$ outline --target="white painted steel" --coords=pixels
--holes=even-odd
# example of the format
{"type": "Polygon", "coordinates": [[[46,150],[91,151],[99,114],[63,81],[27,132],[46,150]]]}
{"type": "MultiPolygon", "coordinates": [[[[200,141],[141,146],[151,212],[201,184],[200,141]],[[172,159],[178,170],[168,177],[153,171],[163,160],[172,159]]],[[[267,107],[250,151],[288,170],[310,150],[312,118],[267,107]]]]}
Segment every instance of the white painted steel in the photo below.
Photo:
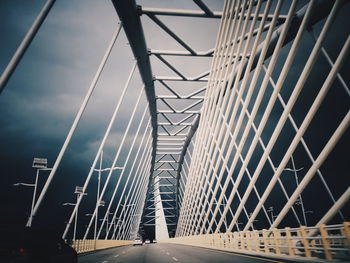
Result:
{"type": "MultiPolygon", "coordinates": [[[[35,215],[41,204],[52,181],[54,177],[59,165],[74,133],[83,114],[91,96],[94,90],[102,72],[112,50],[121,29],[121,23],[116,30],[109,45],[98,69],[88,90],[71,127],[57,158],[53,166],[49,176],[40,194],[33,210],[32,219],[35,215]]],[[[30,225],[32,221],[28,221],[26,225],[30,225]]],[[[69,228],[70,223],[66,224],[69,228]]]]}
{"type": "MultiPolygon", "coordinates": [[[[147,182],[148,174],[149,168],[150,170],[151,153],[152,143],[149,137],[146,145],[143,152],[137,169],[135,175],[136,176],[140,174],[139,178],[144,178],[142,182],[147,182]]],[[[141,183],[141,179],[138,180],[138,185],[136,185],[131,194],[131,202],[129,203],[135,203],[139,204],[139,202],[140,202],[138,197],[141,195],[141,191],[143,183],[141,183]],[[137,188],[137,193],[136,191],[137,188]]],[[[127,207],[126,214],[133,215],[134,212],[136,208],[136,206],[132,206],[134,207],[127,207]]],[[[130,216],[127,220],[126,224],[127,228],[131,221],[131,217],[130,216]]],[[[117,238],[121,235],[120,230],[118,232],[117,238]]]]}
{"type": "MultiPolygon", "coordinates": [[[[136,61],[133,66],[125,86],[119,99],[117,103],[114,111],[105,133],[101,141],[101,143],[97,152],[95,156],[95,158],[84,183],[83,190],[84,193],[90,181],[99,157],[101,153],[109,135],[117,115],[121,104],[123,100],[130,82],[136,67],[136,61]]],[[[74,210],[70,218],[63,234],[63,238],[65,238],[67,234],[71,223],[73,219],[74,210]]],[[[77,206],[79,206],[82,199],[81,197],[78,201],[77,206]]]]}
{"type": "MultiPolygon", "coordinates": [[[[135,197],[134,196],[135,191],[137,188],[140,180],[140,176],[138,176],[140,167],[141,165],[141,161],[145,159],[145,153],[150,145],[151,134],[149,132],[148,137],[146,142],[144,146],[144,140],[150,127],[150,121],[149,121],[147,126],[142,137],[137,153],[136,153],[134,162],[131,169],[130,170],[130,174],[133,174],[133,179],[127,195],[125,199],[125,204],[132,203],[136,200],[130,200],[135,197]],[[138,165],[135,172],[134,171],[136,160],[138,163],[138,165]],[[142,147],[143,147],[143,151],[140,157],[139,158],[139,154],[140,152],[142,147]],[[137,178],[137,183],[136,181],[137,178]]],[[[128,206],[124,212],[124,214],[128,214],[129,208],[128,206]]],[[[116,239],[113,237],[115,237],[116,231],[115,232],[114,230],[112,239],[116,239]]],[[[119,215],[118,223],[122,220],[119,215]]],[[[119,236],[120,229],[119,230],[118,234],[119,236]]]]}
{"type": "MultiPolygon", "coordinates": [[[[132,136],[134,137],[130,147],[128,151],[126,159],[124,165],[124,167],[126,167],[128,163],[136,141],[138,138],[139,133],[145,117],[146,116],[147,106],[149,105],[146,105],[142,116],[138,126],[136,133],[132,136]]],[[[104,219],[105,219],[107,218],[117,193],[119,189],[120,182],[124,175],[126,169],[124,168],[119,176],[118,181],[114,188],[114,190],[107,209],[105,213],[104,219]]],[[[123,197],[127,186],[130,179],[130,174],[132,173],[127,173],[127,178],[120,196],[123,197]]],[[[112,222],[115,220],[117,213],[119,209],[122,198],[119,198],[119,199],[115,212],[113,213],[112,222]]],[[[104,220],[101,225],[97,236],[97,240],[99,237],[104,224],[104,220]]],[[[109,232],[112,226],[111,224],[109,228],[107,224],[108,231],[107,231],[105,239],[109,238],[108,237],[109,232]]],[[[90,221],[89,226],[93,223],[90,221]]],[[[87,231],[88,232],[89,231],[89,227],[88,226],[87,231]]],[[[95,207],[96,211],[98,210],[95,207]]]]}
{"type": "MultiPolygon", "coordinates": [[[[130,118],[120,143],[117,151],[113,160],[111,167],[114,167],[119,158],[126,139],[129,133],[131,125],[133,121],[140,101],[142,94],[142,90],[141,90],[138,96],[137,100],[130,118]]],[[[99,202],[101,202],[107,189],[110,180],[113,172],[113,170],[110,170],[104,183],[104,185],[100,194],[99,202]]],[[[95,208],[86,232],[83,239],[86,239],[87,235],[92,223],[92,221],[96,215],[97,210],[97,206],[95,208]]],[[[121,179],[121,175],[118,179],[118,180],[116,188],[118,188],[121,179]]],[[[105,216],[102,222],[103,226],[106,220],[106,217],[105,216]]],[[[98,236],[99,238],[99,234],[98,232],[98,236]]]]}
{"type": "MultiPolygon", "coordinates": [[[[316,173],[333,204],[324,217],[334,216],[337,212],[344,219],[340,209],[348,198],[342,198],[337,202],[320,167],[349,128],[350,112],[342,114],[343,120],[334,127],[332,135],[317,155],[309,148],[311,144],[304,136],[336,79],[349,98],[348,84],[339,71],[348,57],[350,43],[349,36],[335,62],[326,49],[325,38],[331,34],[331,27],[343,2],[339,0],[334,2],[310,0],[303,6],[297,1],[269,0],[265,1],[229,0],[225,2],[214,50],[199,51],[192,47],[171,28],[160,20],[159,15],[202,17],[210,18],[218,16],[200,0],[194,1],[202,11],[157,9],[137,7],[133,0],[128,8],[122,7],[117,1],[113,1],[119,15],[128,21],[127,35],[134,53],[138,55],[138,64],[149,103],[152,131],[148,138],[141,157],[139,147],[129,175],[122,190],[121,197],[128,191],[122,211],[119,211],[121,199],[115,209],[112,221],[118,216],[118,232],[110,226],[105,238],[129,239],[138,236],[140,226],[155,226],[158,237],[161,229],[156,227],[161,220],[163,233],[176,231],[176,238],[213,233],[225,239],[231,239],[230,233],[236,230],[240,231],[235,238],[246,237],[246,249],[249,245],[249,237],[258,233],[254,229],[263,226],[270,229],[270,235],[279,235],[274,228],[283,223],[290,210],[296,225],[303,232],[308,222],[304,205],[305,199],[304,191],[316,173]],[[132,21],[138,23],[137,30],[142,30],[141,19],[125,16],[135,8],[139,14],[145,14],[186,51],[147,49],[142,32],[142,37],[136,35],[132,28],[132,21]],[[307,84],[311,71],[318,68],[316,63],[319,53],[323,55],[330,70],[325,81],[314,95],[312,105],[301,119],[295,116],[297,101],[308,88],[307,84]],[[182,57],[213,57],[210,70],[191,78],[167,56],[182,57]],[[153,56],[157,62],[168,68],[175,76],[152,76],[151,64],[147,56],[153,56]],[[199,83],[204,81],[206,86],[197,88],[189,94],[181,94],[176,87],[175,82],[199,83]],[[303,149],[311,166],[304,169],[302,174],[295,160],[296,150],[299,146],[303,149]],[[315,40],[311,45],[310,52],[304,59],[298,57],[304,52],[303,47],[310,31],[315,40]],[[278,186],[282,209],[271,207],[269,199],[278,186]],[[281,174],[293,171],[295,180],[292,186],[281,179],[281,174]],[[296,75],[288,96],[282,93],[290,81],[287,77],[292,73],[296,75]],[[285,146],[286,150],[278,150],[279,140],[289,136],[291,143],[285,146]],[[294,72],[296,64],[303,59],[305,63],[298,74],[294,72]],[[155,83],[159,84],[168,93],[156,94],[155,83]],[[268,173],[272,174],[263,187],[259,183],[268,173]],[[301,215],[294,205],[297,200],[301,205],[301,215]],[[312,31],[315,24],[320,31],[319,37],[312,31]],[[219,232],[227,232],[226,236],[220,236],[219,232]],[[138,166],[134,174],[134,168],[138,160],[138,166]],[[272,122],[273,130],[268,132],[272,122]],[[187,102],[184,106],[177,102],[187,102]],[[134,176],[130,186],[130,176],[134,176]]],[[[135,137],[98,233],[98,238],[110,211],[135,142],[135,137]]],[[[109,180],[109,176],[100,196],[101,200],[109,180]]],[[[113,167],[120,153],[121,145],[112,166],[113,167]]],[[[326,257],[331,256],[325,247],[326,257]]],[[[141,140],[148,132],[148,125],[141,140]]],[[[281,231],[287,235],[289,230],[281,231]]],[[[264,239],[266,233],[261,231],[264,239]]]]}
{"type": "MultiPolygon", "coordinates": [[[[187,177],[185,190],[181,185],[185,183],[180,180],[179,194],[181,198],[181,207],[176,237],[223,231],[231,232],[235,226],[239,230],[239,220],[243,219],[243,231],[250,229],[262,208],[266,218],[265,226],[276,227],[282,222],[288,211],[292,211],[299,226],[308,222],[304,205],[304,200],[301,196],[303,190],[309,183],[314,174],[318,174],[329,198],[336,204],[333,194],[319,168],[345,133],[349,124],[348,113],[337,127],[333,136],[323,148],[318,158],[314,158],[303,136],[315,116],[334,80],[337,79],[347,94],[349,93],[346,82],[339,72],[342,64],[348,57],[348,39],[336,62],[332,61],[324,47],[324,38],[329,35],[330,28],[343,2],[310,1],[298,11],[297,1],[286,2],[280,1],[260,1],[252,2],[227,0],[225,4],[207,88],[204,99],[190,167],[182,172],[187,177]],[[321,52],[332,69],[318,94],[314,95],[314,102],[298,128],[292,113],[295,103],[304,87],[311,71],[318,66],[314,63],[321,52]],[[289,100],[285,102],[280,92],[297,56],[301,52],[307,33],[316,22],[321,24],[321,31],[291,92],[289,100]],[[298,145],[301,145],[312,164],[306,175],[296,179],[296,187],[287,185],[279,178],[283,171],[296,171],[296,165],[292,155],[298,145]],[[276,144],[278,139],[284,136],[283,130],[288,120],[294,133],[290,146],[280,157],[282,161],[275,161],[271,154],[277,148],[276,144]],[[281,211],[275,210],[276,218],[270,218],[266,208],[266,201],[275,188],[278,184],[282,191],[284,207],[281,211]],[[268,123],[273,117],[272,112],[278,101],[282,107],[282,114],[276,121],[276,126],[267,139],[263,137],[268,123]],[[257,183],[267,166],[273,174],[265,189],[259,189],[257,183]],[[323,16],[317,16],[314,10],[323,8],[332,9],[330,13],[324,13],[325,22],[320,22],[323,16]],[[253,198],[257,199],[252,212],[248,213],[246,206],[253,198]],[[293,207],[298,199],[301,203],[301,217],[293,207]],[[254,170],[250,170],[254,157],[258,159],[254,170]],[[275,71],[278,71],[277,82],[273,80],[275,71]],[[243,178],[248,185],[242,189],[243,178]],[[288,11],[287,15],[281,14],[281,10],[288,11]],[[286,58],[279,64],[283,53],[286,58]],[[229,227],[223,226],[228,218],[229,227]],[[285,168],[289,162],[293,168],[285,168]],[[252,18],[249,22],[242,17],[252,18]],[[270,95],[266,95],[271,86],[270,95]],[[221,206],[225,207],[222,215],[221,206]],[[234,57],[233,53],[242,55],[234,57]],[[285,46],[291,41],[291,46],[285,46]],[[237,205],[232,205],[236,199],[237,205]],[[264,108],[260,108],[264,101],[264,108]],[[258,154],[258,148],[262,153],[258,154]]],[[[343,218],[339,207],[330,210],[333,214],[338,213],[343,218]]]]}
{"type": "Polygon", "coordinates": [[[35,20],[29,29],[24,38],[20,44],[3,72],[0,77],[0,94],[4,89],[8,81],[15,70],[21,59],[25,53],[45,19],[50,11],[52,7],[55,2],[55,0],[48,0],[45,4],[35,20]]]}

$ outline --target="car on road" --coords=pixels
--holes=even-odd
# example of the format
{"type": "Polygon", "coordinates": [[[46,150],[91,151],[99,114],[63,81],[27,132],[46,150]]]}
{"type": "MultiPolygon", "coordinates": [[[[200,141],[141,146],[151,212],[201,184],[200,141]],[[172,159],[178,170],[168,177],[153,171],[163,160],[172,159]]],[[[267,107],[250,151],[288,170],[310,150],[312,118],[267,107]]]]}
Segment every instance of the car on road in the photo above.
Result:
{"type": "Polygon", "coordinates": [[[133,243],[133,246],[138,246],[138,245],[142,246],[143,244],[142,240],[140,239],[135,239],[133,243]]]}

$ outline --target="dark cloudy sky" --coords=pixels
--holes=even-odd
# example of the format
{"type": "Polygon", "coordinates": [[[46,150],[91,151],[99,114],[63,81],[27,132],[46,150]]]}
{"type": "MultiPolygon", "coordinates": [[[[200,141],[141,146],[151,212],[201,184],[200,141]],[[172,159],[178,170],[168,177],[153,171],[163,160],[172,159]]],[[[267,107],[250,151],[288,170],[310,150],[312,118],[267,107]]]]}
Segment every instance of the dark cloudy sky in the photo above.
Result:
{"type": "MultiPolygon", "coordinates": [[[[36,170],[31,168],[33,157],[47,157],[51,168],[97,69],[119,20],[111,1],[81,0],[77,1],[61,0],[55,3],[51,11],[0,97],[0,164],[1,170],[0,197],[2,201],[0,220],[1,225],[19,226],[24,224],[29,213],[32,194],[32,187],[13,187],[12,184],[19,182],[33,183],[36,170]]],[[[133,63],[133,57],[125,36],[122,31],[91,100],[67,151],[36,220],[41,223],[50,222],[56,226],[62,227],[70,212],[71,207],[62,207],[62,202],[73,202],[75,197],[73,193],[76,185],[82,185],[95,155],[99,144],[133,63]]],[[[42,0],[0,0],[0,71],[2,72],[28,29],[46,1],[42,0]]],[[[136,71],[126,99],[122,107],[123,114],[119,115],[106,148],[115,149],[129,118],[136,95],[141,87],[140,79],[136,71]]],[[[194,45],[200,50],[206,50],[214,47],[216,32],[219,21],[212,21],[203,32],[197,32],[197,37],[191,37],[192,31],[185,26],[188,20],[175,19],[172,25],[182,28],[184,37],[189,37],[190,44],[194,45]]],[[[137,2],[145,6],[198,9],[191,1],[147,1],[137,2]]],[[[170,39],[164,34],[159,34],[159,29],[146,20],[144,29],[149,32],[149,47],[159,48],[159,42],[170,39]]],[[[209,69],[207,64],[201,68],[188,67],[187,74],[194,75],[209,69]]],[[[224,1],[207,1],[214,10],[222,8],[224,1]]],[[[45,181],[48,173],[43,172],[40,178],[40,186],[45,181]]],[[[165,49],[178,48],[176,44],[170,43],[165,49]]],[[[106,153],[106,158],[113,158],[112,151],[106,153]]],[[[166,73],[165,69],[159,68],[159,73],[166,73]]],[[[141,105],[146,105],[144,96],[141,105]]],[[[92,186],[97,182],[93,179],[92,186]]]]}

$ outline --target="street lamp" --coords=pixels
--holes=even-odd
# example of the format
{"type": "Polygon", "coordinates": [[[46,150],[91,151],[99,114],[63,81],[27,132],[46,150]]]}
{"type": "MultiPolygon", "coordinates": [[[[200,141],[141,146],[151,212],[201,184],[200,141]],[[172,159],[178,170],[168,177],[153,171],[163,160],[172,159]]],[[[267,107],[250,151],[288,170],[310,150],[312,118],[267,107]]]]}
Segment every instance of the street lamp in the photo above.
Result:
{"type": "Polygon", "coordinates": [[[31,227],[33,219],[33,212],[35,204],[36,199],[36,195],[38,182],[39,174],[40,170],[52,170],[52,168],[47,168],[47,159],[45,158],[34,158],[33,161],[32,167],[37,169],[35,182],[34,184],[24,183],[16,183],[12,185],[15,186],[21,186],[34,187],[30,214],[27,225],[25,226],[30,227],[31,227]]]}
{"type": "MultiPolygon", "coordinates": [[[[74,232],[73,237],[73,241],[75,241],[76,235],[76,231],[77,223],[76,225],[77,217],[77,212],[75,218],[74,232]]],[[[77,204],[75,203],[71,203],[67,202],[62,204],[64,206],[74,206],[77,204]]]]}
{"type": "MultiPolygon", "coordinates": [[[[226,203],[225,204],[226,200],[226,196],[225,195],[222,201],[222,204],[219,205],[220,207],[223,206],[224,206],[224,210],[225,209],[226,203]]],[[[227,231],[227,220],[225,216],[224,221],[225,231],[227,231]]],[[[218,204],[218,202],[214,202],[214,204],[218,205],[218,204]]]]}
{"type": "MultiPolygon", "coordinates": [[[[77,186],[76,186],[74,194],[78,195],[77,196],[76,206],[78,204],[78,200],[79,200],[81,195],[87,195],[87,193],[84,193],[84,191],[83,187],[77,186]]],[[[78,218],[78,207],[77,207],[75,215],[75,219],[74,234],[73,240],[75,241],[76,237],[77,222],[78,218]]]]}
{"type": "MultiPolygon", "coordinates": [[[[291,156],[292,168],[287,168],[283,169],[283,171],[287,171],[295,173],[294,174],[296,183],[296,187],[300,186],[299,185],[299,181],[298,174],[299,171],[303,170],[303,167],[302,167],[298,169],[295,167],[295,163],[294,160],[293,155],[291,156]]],[[[305,209],[303,201],[301,194],[300,194],[296,202],[295,201],[295,205],[300,205],[304,222],[305,226],[307,226],[307,222],[306,215],[308,213],[313,213],[313,211],[305,211],[305,209]]],[[[276,168],[275,171],[277,170],[276,168]]]]}
{"type": "MultiPolygon", "coordinates": [[[[105,206],[105,201],[101,200],[98,204],[98,205],[95,218],[94,236],[94,240],[96,240],[97,231],[98,219],[99,221],[98,216],[98,208],[101,206],[105,206]]],[[[94,216],[94,214],[85,214],[85,216],[94,216]]]]}
{"type": "Polygon", "coordinates": [[[102,200],[99,202],[100,194],[101,176],[102,169],[103,155],[103,149],[100,154],[100,162],[99,169],[95,169],[95,171],[98,171],[98,183],[97,188],[96,205],[97,206],[96,213],[95,221],[94,232],[94,240],[96,240],[97,234],[98,216],[98,211],[100,206],[104,206],[105,204],[104,200],[103,202],[102,200]],[[102,205],[102,201],[103,203],[102,205]]]}
{"type": "MultiPolygon", "coordinates": [[[[87,193],[84,193],[83,188],[83,187],[76,186],[74,194],[77,194],[77,199],[76,203],[64,203],[61,205],[66,206],[76,206],[81,195],[87,195],[87,193]]],[[[75,217],[74,230],[73,237],[73,241],[77,240],[76,239],[77,222],[78,216],[78,207],[76,210],[75,217]]]]}
{"type": "MultiPolygon", "coordinates": [[[[260,220],[253,220],[252,225],[253,231],[254,229],[254,222],[258,222],[260,220]]],[[[249,215],[249,220],[252,216],[253,212],[250,212],[249,215]]]]}
{"type": "Polygon", "coordinates": [[[98,216],[98,211],[100,206],[104,206],[106,202],[102,201],[101,200],[99,204],[100,193],[101,177],[101,172],[109,171],[113,170],[124,169],[124,167],[116,167],[106,168],[102,168],[103,160],[103,151],[101,151],[100,156],[99,169],[94,169],[95,172],[98,172],[98,180],[97,189],[96,204],[97,210],[96,208],[96,213],[94,231],[94,238],[96,241],[97,234],[98,216]]]}
{"type": "Polygon", "coordinates": [[[268,212],[270,212],[271,216],[271,222],[274,223],[274,220],[276,217],[273,212],[274,211],[274,207],[272,206],[270,206],[267,211],[268,212]]]}
{"type": "MultiPolygon", "coordinates": [[[[303,170],[303,167],[302,167],[298,169],[295,166],[295,164],[294,159],[292,154],[291,158],[292,168],[285,168],[284,171],[286,171],[293,172],[295,177],[296,185],[297,188],[299,186],[299,182],[298,173],[299,171],[303,170]]],[[[301,194],[300,194],[297,201],[295,203],[296,205],[300,205],[302,213],[305,226],[307,226],[307,222],[306,215],[308,213],[312,213],[312,211],[305,211],[305,209],[303,201],[301,194]]]]}

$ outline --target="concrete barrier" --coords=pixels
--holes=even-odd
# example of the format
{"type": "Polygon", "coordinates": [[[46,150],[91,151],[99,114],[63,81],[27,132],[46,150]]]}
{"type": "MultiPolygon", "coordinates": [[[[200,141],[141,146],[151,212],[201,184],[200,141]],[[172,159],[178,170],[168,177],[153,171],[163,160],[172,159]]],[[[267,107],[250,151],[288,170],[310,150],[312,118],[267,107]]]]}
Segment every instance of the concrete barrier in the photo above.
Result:
{"type": "Polygon", "coordinates": [[[160,242],[168,243],[172,243],[195,246],[228,251],[254,255],[282,258],[294,260],[301,259],[305,259],[316,262],[336,260],[341,261],[350,261],[350,222],[344,222],[343,224],[335,225],[320,225],[313,227],[290,228],[266,230],[245,231],[229,233],[207,234],[172,238],[160,242]]]}
{"type": "Polygon", "coordinates": [[[127,245],[129,245],[133,243],[133,241],[125,240],[77,240],[73,241],[72,247],[76,250],[78,254],[97,250],[122,246],[127,245]]]}

